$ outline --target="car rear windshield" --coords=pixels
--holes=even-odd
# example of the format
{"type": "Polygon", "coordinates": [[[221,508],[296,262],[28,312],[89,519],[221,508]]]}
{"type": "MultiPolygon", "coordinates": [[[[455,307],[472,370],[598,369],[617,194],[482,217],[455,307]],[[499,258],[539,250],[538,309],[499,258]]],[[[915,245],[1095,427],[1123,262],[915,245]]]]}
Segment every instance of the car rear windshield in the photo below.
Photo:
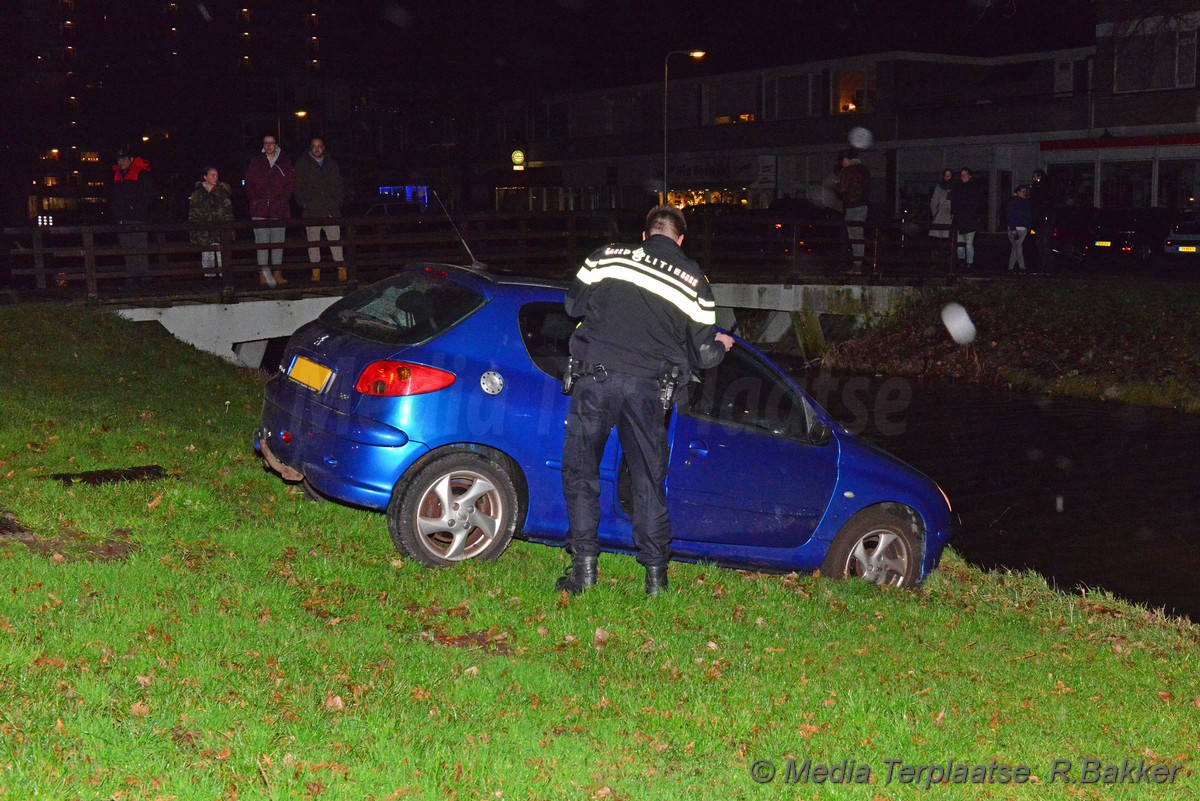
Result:
{"type": "Polygon", "coordinates": [[[354,292],[329,307],[319,316],[322,322],[336,329],[375,341],[391,345],[408,345],[425,341],[451,328],[482,306],[486,299],[479,291],[435,272],[415,272],[401,274],[354,292]]]}

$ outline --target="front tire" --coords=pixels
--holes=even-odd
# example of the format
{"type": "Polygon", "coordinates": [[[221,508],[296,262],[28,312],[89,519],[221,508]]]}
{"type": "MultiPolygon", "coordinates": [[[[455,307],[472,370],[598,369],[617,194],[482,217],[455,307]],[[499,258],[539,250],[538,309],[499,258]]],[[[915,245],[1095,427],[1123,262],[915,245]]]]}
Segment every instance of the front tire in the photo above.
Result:
{"type": "Polygon", "coordinates": [[[836,536],[822,564],[821,574],[835,578],[862,578],[881,586],[908,587],[918,585],[920,578],[920,551],[918,539],[906,519],[882,510],[870,510],[854,517],[836,536]]]}
{"type": "Polygon", "coordinates": [[[497,559],[509,545],[515,533],[519,501],[513,477],[503,464],[479,453],[460,451],[437,458],[420,468],[410,480],[402,480],[395,489],[387,510],[389,531],[397,549],[419,563],[431,567],[445,567],[468,560],[491,561],[497,559]]]}

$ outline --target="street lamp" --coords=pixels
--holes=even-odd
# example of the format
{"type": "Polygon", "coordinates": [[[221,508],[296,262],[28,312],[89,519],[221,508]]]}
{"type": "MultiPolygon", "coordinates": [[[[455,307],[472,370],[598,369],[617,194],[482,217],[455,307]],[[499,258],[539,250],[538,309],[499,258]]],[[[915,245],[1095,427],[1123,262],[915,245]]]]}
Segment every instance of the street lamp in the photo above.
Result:
{"type": "Polygon", "coordinates": [[[682,54],[698,60],[706,54],[704,50],[675,50],[667,53],[664,59],[663,102],[663,186],[660,204],[666,204],[668,196],[667,160],[668,150],[667,146],[668,126],[668,102],[669,60],[672,55],[682,54]]]}

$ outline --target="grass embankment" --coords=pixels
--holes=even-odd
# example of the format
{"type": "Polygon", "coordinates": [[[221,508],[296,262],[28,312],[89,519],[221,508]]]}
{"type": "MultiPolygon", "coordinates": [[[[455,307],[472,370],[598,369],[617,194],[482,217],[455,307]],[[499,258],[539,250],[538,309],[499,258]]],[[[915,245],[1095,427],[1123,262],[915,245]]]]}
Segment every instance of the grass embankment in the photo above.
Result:
{"type": "Polygon", "coordinates": [[[1200,784],[1200,629],[1099,594],[1060,596],[1036,576],[979,572],[951,554],[925,587],[899,592],[808,576],[762,576],[693,565],[675,565],[669,594],[647,600],[633,559],[605,555],[597,589],[565,603],[549,588],[566,563],[564,551],[519,542],[496,563],[434,572],[396,558],[382,516],[331,504],[315,504],[262,470],[250,447],[263,378],[187,348],[159,330],[85,310],[0,308],[0,345],[7,379],[0,388],[0,501],[25,531],[0,537],[0,797],[13,799],[452,798],[590,799],[895,798],[1139,799],[1196,797],[1200,784]],[[168,471],[165,480],[92,486],[46,480],[48,474],[153,464],[168,471]],[[870,785],[817,782],[820,773],[803,761],[841,766],[870,785]],[[925,786],[951,759],[950,776],[992,783],[925,786]],[[760,786],[750,776],[757,759],[774,764],[774,783],[760,786]]]}
{"type": "Polygon", "coordinates": [[[1129,281],[1030,281],[956,285],[942,291],[924,291],[913,304],[830,351],[824,361],[828,367],[855,372],[871,372],[973,381],[1067,395],[1200,411],[1200,283],[1129,281]],[[977,329],[976,341],[966,346],[954,343],[940,319],[941,308],[951,300],[964,305],[977,329]]]}

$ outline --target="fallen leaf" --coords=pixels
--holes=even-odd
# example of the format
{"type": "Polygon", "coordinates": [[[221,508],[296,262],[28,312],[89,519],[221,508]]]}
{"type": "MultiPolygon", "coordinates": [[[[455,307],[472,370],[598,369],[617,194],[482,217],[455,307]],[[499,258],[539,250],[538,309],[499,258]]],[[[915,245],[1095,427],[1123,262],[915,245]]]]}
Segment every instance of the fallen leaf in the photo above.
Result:
{"type": "Polygon", "coordinates": [[[606,645],[611,636],[609,632],[603,629],[598,627],[595,631],[592,645],[597,648],[601,648],[606,645]]]}
{"type": "Polygon", "coordinates": [[[150,676],[142,675],[138,675],[136,678],[137,683],[143,688],[147,688],[152,684],[152,679],[150,676]]]}
{"type": "Polygon", "coordinates": [[[158,507],[161,502],[162,498],[162,494],[157,494],[147,505],[149,509],[154,509],[158,507]]]}
{"type": "Polygon", "coordinates": [[[149,714],[150,709],[148,706],[140,701],[132,703],[130,710],[131,714],[137,717],[144,717],[149,714]]]}
{"type": "Polygon", "coordinates": [[[345,705],[343,699],[339,696],[332,693],[328,693],[323,703],[325,710],[332,712],[339,712],[345,710],[345,705]]]}

